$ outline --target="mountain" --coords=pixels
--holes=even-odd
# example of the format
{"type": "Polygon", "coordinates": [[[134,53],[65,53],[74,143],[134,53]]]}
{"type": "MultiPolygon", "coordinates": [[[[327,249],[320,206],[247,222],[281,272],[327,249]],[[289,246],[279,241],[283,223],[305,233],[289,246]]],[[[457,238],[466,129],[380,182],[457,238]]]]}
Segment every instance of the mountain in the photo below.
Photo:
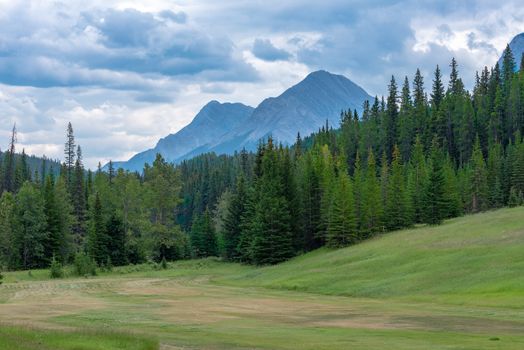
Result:
{"type": "Polygon", "coordinates": [[[316,131],[328,121],[331,126],[335,127],[339,125],[341,110],[355,109],[361,112],[364,101],[372,98],[365,90],[345,77],[321,70],[311,73],[303,80],[276,97],[267,98],[254,109],[239,103],[227,103],[221,104],[215,101],[208,103],[196,116],[190,124],[178,132],[161,139],[154,148],[138,154],[126,162],[116,162],[114,166],[130,170],[141,170],[145,162],[153,162],[156,153],[161,153],[168,161],[177,162],[207,152],[223,153],[230,154],[243,148],[255,150],[259,140],[271,136],[276,140],[285,144],[293,144],[299,131],[304,137],[316,131]]]}
{"type": "Polygon", "coordinates": [[[202,108],[195,117],[192,122],[175,134],[171,134],[159,140],[156,146],[153,148],[137,154],[126,162],[114,162],[115,168],[122,168],[133,171],[141,171],[145,163],[151,164],[154,160],[157,153],[162,154],[165,159],[171,162],[175,162],[181,159],[185,155],[193,150],[211,142],[244,122],[252,113],[255,108],[239,103],[220,103],[216,101],[211,101],[202,108]]]}
{"type": "Polygon", "coordinates": [[[240,149],[255,150],[260,139],[271,136],[279,142],[286,144],[293,144],[299,131],[304,137],[316,131],[327,122],[334,127],[339,126],[341,110],[356,109],[361,112],[363,102],[372,98],[366,91],[342,75],[337,75],[324,71],[317,71],[309,74],[306,78],[277,97],[265,99],[253,112],[251,116],[246,122],[224,135],[218,140],[192,152],[192,156],[205,152],[230,153],[240,149]]]}
{"type": "MultiPolygon", "coordinates": [[[[521,60],[524,52],[524,33],[520,33],[513,38],[509,44],[509,46],[513,54],[515,61],[517,71],[520,67],[521,60]]],[[[498,62],[500,67],[502,68],[502,62],[503,58],[501,55],[498,62]]]]}

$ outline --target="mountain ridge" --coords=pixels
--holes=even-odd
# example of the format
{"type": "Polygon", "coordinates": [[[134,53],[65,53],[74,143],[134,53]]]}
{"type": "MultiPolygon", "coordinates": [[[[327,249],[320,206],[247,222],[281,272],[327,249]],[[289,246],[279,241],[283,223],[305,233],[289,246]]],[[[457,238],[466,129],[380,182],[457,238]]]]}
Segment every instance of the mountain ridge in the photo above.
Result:
{"type": "Polygon", "coordinates": [[[280,95],[266,98],[255,108],[238,103],[221,103],[213,100],[206,104],[189,124],[176,133],[160,139],[154,148],[138,153],[127,162],[115,162],[113,166],[131,170],[141,170],[144,164],[152,162],[157,152],[171,162],[178,162],[208,152],[231,154],[242,149],[254,150],[260,140],[271,136],[284,144],[293,144],[298,132],[306,136],[316,131],[327,121],[335,127],[339,125],[340,114],[343,110],[354,109],[360,112],[364,101],[372,98],[364,89],[342,75],[335,74],[322,70],[310,73],[299,83],[287,89],[280,95]],[[238,114],[230,115],[231,111],[237,109],[238,114]]]}

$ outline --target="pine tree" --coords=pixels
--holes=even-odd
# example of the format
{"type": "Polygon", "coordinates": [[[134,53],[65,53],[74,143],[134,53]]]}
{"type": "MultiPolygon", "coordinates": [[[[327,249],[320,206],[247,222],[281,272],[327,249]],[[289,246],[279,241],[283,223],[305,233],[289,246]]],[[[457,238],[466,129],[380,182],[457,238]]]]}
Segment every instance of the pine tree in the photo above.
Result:
{"type": "Polygon", "coordinates": [[[414,108],[413,113],[413,125],[414,129],[413,131],[414,135],[424,135],[427,119],[427,105],[426,96],[424,90],[424,82],[423,78],[419,69],[417,69],[413,83],[413,104],[414,108]]]}
{"type": "Polygon", "coordinates": [[[3,191],[14,192],[15,190],[15,170],[16,166],[15,157],[15,147],[17,140],[17,136],[16,123],[13,127],[10,140],[9,145],[8,151],[4,154],[3,175],[3,191]]]}
{"type": "MultiPolygon", "coordinates": [[[[360,232],[362,231],[362,224],[364,212],[364,183],[365,179],[364,175],[364,171],[361,166],[360,156],[358,152],[357,154],[355,164],[354,177],[354,185],[352,186],[353,190],[354,204],[355,209],[354,212],[356,223],[357,231],[360,232]]],[[[341,176],[340,172],[344,172],[339,170],[339,176],[341,176]]]]}
{"type": "Polygon", "coordinates": [[[498,143],[492,144],[489,148],[487,164],[488,196],[489,198],[489,206],[493,208],[497,208],[501,207],[504,203],[503,174],[503,162],[502,149],[501,144],[498,143]]]}
{"type": "Polygon", "coordinates": [[[433,110],[434,109],[438,111],[439,109],[444,96],[444,87],[442,81],[442,77],[439,66],[437,65],[434,75],[432,91],[431,96],[433,110]]]}
{"type": "Polygon", "coordinates": [[[329,212],[333,198],[333,191],[335,180],[335,163],[327,145],[324,145],[321,149],[319,154],[317,167],[320,169],[320,186],[321,190],[320,207],[320,216],[319,225],[316,231],[315,237],[319,244],[324,245],[325,243],[325,236],[327,232],[327,228],[329,219],[329,212]]]}
{"type": "Polygon", "coordinates": [[[95,194],[95,200],[91,216],[91,226],[88,243],[89,255],[95,260],[97,264],[101,265],[106,262],[110,252],[108,248],[109,244],[109,238],[106,231],[106,226],[103,215],[101,200],[98,191],[95,194]]]}
{"type": "Polygon", "coordinates": [[[453,56],[451,63],[450,64],[451,70],[448,88],[448,93],[450,93],[454,95],[460,95],[462,92],[463,88],[463,84],[458,74],[458,66],[457,62],[453,56]]]}
{"type": "Polygon", "coordinates": [[[326,240],[327,245],[333,247],[340,247],[348,245],[357,241],[359,237],[357,230],[357,219],[355,215],[355,205],[352,185],[349,176],[344,172],[340,172],[336,183],[336,187],[330,209],[326,240]]]}
{"type": "Polygon", "coordinates": [[[386,154],[390,160],[391,159],[394,145],[396,144],[398,135],[398,116],[399,114],[397,102],[398,95],[396,82],[394,76],[392,76],[390,83],[388,87],[388,92],[387,107],[385,115],[384,115],[386,119],[384,125],[386,131],[385,148],[386,154]]]}
{"type": "Polygon", "coordinates": [[[73,204],[74,214],[76,219],[73,228],[74,237],[78,246],[82,246],[85,237],[86,211],[85,190],[84,167],[82,161],[82,154],[81,147],[78,146],[76,154],[76,159],[74,167],[74,171],[72,181],[70,185],[70,191],[73,204]]]}
{"type": "Polygon", "coordinates": [[[524,194],[524,143],[522,141],[520,133],[517,133],[515,140],[515,144],[511,148],[511,152],[508,156],[509,160],[511,163],[511,172],[510,177],[511,185],[514,191],[519,195],[524,194]]]}
{"type": "Polygon", "coordinates": [[[44,251],[44,245],[47,239],[46,222],[43,199],[39,191],[37,191],[31,183],[25,182],[16,197],[14,208],[14,225],[13,225],[15,240],[14,244],[18,251],[20,259],[19,266],[26,269],[46,266],[44,251]]]}
{"type": "Polygon", "coordinates": [[[110,265],[120,266],[128,264],[126,248],[126,234],[122,220],[114,213],[113,213],[108,220],[105,228],[105,232],[107,236],[108,250],[108,256],[106,260],[106,268],[109,268],[110,265]],[[110,264],[107,263],[109,260],[110,264]]]}
{"type": "Polygon", "coordinates": [[[238,177],[237,184],[228,208],[225,219],[224,228],[224,248],[225,258],[230,261],[236,261],[240,259],[239,245],[242,229],[242,222],[246,211],[245,204],[247,200],[246,184],[245,183],[244,175],[241,172],[238,177]]]}
{"type": "Polygon", "coordinates": [[[411,203],[413,210],[413,219],[415,223],[422,223],[424,219],[425,190],[427,186],[428,176],[427,166],[422,143],[420,137],[417,135],[413,149],[409,166],[408,175],[408,189],[411,199],[411,203]]]}
{"type": "Polygon", "coordinates": [[[450,218],[455,217],[460,215],[462,211],[462,205],[457,177],[454,167],[452,162],[448,154],[443,163],[444,189],[444,201],[445,207],[444,214],[444,218],[450,218]]]}
{"type": "Polygon", "coordinates": [[[488,205],[488,196],[487,173],[485,162],[481,151],[479,138],[477,137],[475,141],[471,163],[472,172],[470,181],[471,185],[471,208],[472,212],[479,212],[487,209],[488,205]]]}
{"type": "Polygon", "coordinates": [[[445,198],[445,180],[443,170],[443,159],[437,140],[434,138],[431,148],[431,156],[429,166],[429,175],[427,185],[425,191],[425,210],[424,221],[429,224],[433,225],[440,224],[446,215],[447,205],[445,198]]]}
{"type": "Polygon", "coordinates": [[[212,256],[216,256],[218,252],[217,249],[217,244],[216,235],[208,208],[202,215],[198,215],[193,222],[191,230],[191,241],[194,251],[195,256],[199,258],[207,257],[212,256]]]}
{"type": "Polygon", "coordinates": [[[76,151],[76,147],[73,130],[71,123],[69,121],[67,128],[67,133],[65,146],[64,150],[65,158],[65,172],[66,182],[68,189],[71,189],[73,180],[73,170],[75,162],[76,151]]]}
{"type": "Polygon", "coordinates": [[[395,144],[393,151],[393,157],[391,165],[391,171],[388,183],[386,207],[386,227],[390,230],[397,230],[411,225],[412,221],[411,206],[409,202],[409,197],[406,189],[404,171],[399,148],[395,144]]]}
{"type": "Polygon", "coordinates": [[[313,163],[312,154],[308,151],[301,159],[297,173],[301,175],[298,180],[300,190],[298,194],[300,202],[302,229],[303,234],[296,247],[297,251],[303,250],[308,251],[320,247],[320,241],[316,232],[321,225],[321,201],[322,193],[319,174],[313,163]]]}
{"type": "Polygon", "coordinates": [[[513,78],[514,73],[516,70],[516,64],[515,59],[509,44],[508,44],[505,49],[502,56],[502,77],[505,95],[508,96],[509,91],[511,82],[513,78]]]}
{"type": "Polygon", "coordinates": [[[409,82],[407,77],[405,77],[404,84],[402,88],[400,109],[399,116],[399,126],[398,124],[399,133],[398,137],[399,143],[399,147],[401,152],[402,158],[405,161],[409,160],[410,153],[411,153],[412,140],[414,136],[413,132],[415,128],[413,120],[413,105],[411,99],[411,95],[409,87],[409,82]]]}
{"type": "Polygon", "coordinates": [[[0,266],[5,266],[12,269],[19,268],[18,264],[19,254],[16,250],[14,226],[14,217],[15,213],[14,210],[15,200],[12,193],[5,191],[0,197],[0,266]]]}
{"type": "Polygon", "coordinates": [[[378,232],[382,232],[383,222],[383,205],[380,184],[377,178],[376,164],[373,152],[369,150],[368,155],[365,180],[363,192],[362,217],[361,229],[363,237],[368,237],[378,232]]]}
{"type": "Polygon", "coordinates": [[[282,183],[282,176],[279,172],[280,168],[278,162],[277,154],[270,139],[265,150],[261,165],[262,171],[257,185],[258,189],[258,203],[255,204],[255,215],[252,226],[253,234],[253,241],[252,252],[253,262],[260,265],[273,264],[283,261],[293,256],[292,232],[290,222],[291,215],[288,202],[284,194],[282,183]]]}
{"type": "Polygon", "coordinates": [[[25,149],[23,149],[21,154],[17,162],[16,161],[15,172],[14,191],[18,191],[25,182],[31,180],[30,171],[27,162],[27,156],[25,152],[25,149]]]}

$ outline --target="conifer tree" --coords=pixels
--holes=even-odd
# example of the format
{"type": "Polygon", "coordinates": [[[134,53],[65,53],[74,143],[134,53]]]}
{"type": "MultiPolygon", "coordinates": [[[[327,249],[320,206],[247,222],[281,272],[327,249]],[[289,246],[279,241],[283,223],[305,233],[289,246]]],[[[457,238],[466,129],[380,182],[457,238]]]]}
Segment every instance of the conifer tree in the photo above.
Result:
{"type": "Polygon", "coordinates": [[[23,149],[21,154],[17,162],[16,162],[14,191],[15,190],[16,192],[21,187],[24,182],[31,180],[29,166],[28,168],[27,160],[27,156],[25,152],[25,149],[23,149]]]}
{"type": "Polygon", "coordinates": [[[484,158],[481,151],[479,138],[477,137],[475,141],[471,162],[471,169],[472,169],[470,182],[471,184],[471,208],[472,212],[479,212],[487,209],[488,205],[488,196],[487,173],[484,158]]]}
{"type": "Polygon", "coordinates": [[[320,211],[320,218],[316,233],[316,239],[321,245],[325,244],[325,236],[327,232],[327,228],[329,219],[329,212],[333,198],[333,194],[335,178],[335,163],[327,145],[325,145],[320,149],[318,169],[320,167],[320,182],[321,188],[320,211]]]}
{"type": "Polygon", "coordinates": [[[391,166],[391,171],[388,184],[387,192],[386,211],[387,209],[386,220],[386,227],[390,230],[396,230],[410,226],[412,222],[411,207],[406,189],[404,171],[399,148],[395,144],[393,151],[393,156],[391,166]]]}
{"type": "Polygon", "coordinates": [[[390,83],[388,87],[388,92],[387,107],[385,115],[384,115],[386,119],[384,125],[386,132],[385,147],[386,154],[389,160],[391,159],[394,145],[396,144],[398,135],[398,114],[399,114],[397,102],[398,95],[396,82],[394,76],[392,76],[390,83]]]}
{"type": "Polygon", "coordinates": [[[327,245],[333,247],[340,247],[348,245],[357,241],[359,237],[357,231],[357,219],[355,215],[355,207],[353,191],[351,180],[345,172],[340,172],[336,184],[336,189],[334,193],[329,214],[329,219],[326,240],[327,245]]]}
{"type": "Polygon", "coordinates": [[[413,105],[411,99],[411,94],[409,86],[409,82],[406,76],[404,82],[402,89],[400,110],[399,115],[399,127],[398,125],[399,133],[398,138],[399,142],[399,146],[403,161],[409,160],[413,138],[414,136],[413,131],[415,130],[415,126],[413,120],[413,105]]]}
{"type": "Polygon", "coordinates": [[[432,107],[436,110],[438,111],[440,107],[440,105],[444,96],[444,87],[442,81],[442,77],[439,66],[437,65],[434,75],[432,91],[431,96],[432,107]]]}
{"type": "Polygon", "coordinates": [[[519,196],[524,194],[524,142],[522,142],[522,137],[518,131],[515,138],[515,143],[512,148],[511,153],[508,157],[511,163],[511,176],[510,174],[511,185],[513,189],[519,196]]]}
{"type": "MultiPolygon", "coordinates": [[[[358,152],[357,154],[355,164],[354,177],[354,184],[352,187],[353,191],[354,203],[354,212],[356,223],[357,232],[361,232],[362,228],[362,221],[364,213],[364,179],[364,171],[361,166],[360,156],[358,152]]],[[[339,170],[339,176],[341,176],[340,172],[345,172],[339,170]]]]}
{"type": "Polygon", "coordinates": [[[191,241],[194,251],[195,256],[199,258],[207,257],[212,256],[216,256],[218,252],[217,249],[217,240],[215,231],[214,226],[211,219],[210,214],[207,208],[202,215],[198,215],[193,222],[191,230],[191,241]]]}
{"type": "Polygon", "coordinates": [[[81,246],[85,237],[86,207],[85,194],[85,190],[84,167],[82,161],[82,154],[81,147],[78,146],[77,150],[73,176],[71,185],[70,186],[71,199],[72,199],[75,218],[76,219],[73,226],[73,231],[75,240],[79,246],[81,246]]]}
{"type": "Polygon", "coordinates": [[[18,251],[20,259],[19,266],[24,269],[28,269],[46,266],[44,251],[44,245],[47,239],[46,222],[43,199],[39,191],[35,189],[31,183],[25,182],[22,186],[16,197],[14,208],[14,223],[13,227],[15,240],[14,244],[18,251]]]}
{"type": "Polygon", "coordinates": [[[509,44],[508,44],[505,49],[502,56],[502,77],[505,95],[508,96],[512,79],[515,71],[516,71],[516,66],[515,59],[509,44]]]}
{"type": "Polygon", "coordinates": [[[419,69],[417,69],[413,83],[413,135],[424,135],[425,131],[426,124],[427,118],[427,105],[426,96],[424,90],[424,82],[423,78],[419,69]]]}
{"type": "Polygon", "coordinates": [[[313,163],[311,152],[308,152],[302,157],[297,174],[301,175],[298,180],[300,190],[298,194],[300,201],[300,207],[302,215],[301,219],[303,235],[297,247],[297,251],[301,250],[308,251],[320,247],[320,242],[318,238],[317,231],[320,226],[321,214],[321,198],[322,194],[319,174],[313,163]]]}
{"type": "Polygon", "coordinates": [[[95,194],[95,201],[92,209],[91,220],[91,226],[88,245],[90,256],[95,260],[97,264],[101,265],[106,262],[110,252],[108,248],[109,244],[109,238],[106,231],[106,226],[103,215],[103,211],[100,197],[98,191],[95,194]]]}
{"type": "Polygon", "coordinates": [[[429,175],[427,185],[425,191],[425,210],[424,221],[429,224],[433,225],[440,224],[446,215],[447,205],[445,198],[445,180],[443,170],[443,159],[441,151],[439,148],[438,141],[434,138],[431,148],[431,155],[429,165],[429,175]]]}
{"type": "Polygon", "coordinates": [[[252,225],[253,233],[253,241],[252,252],[253,262],[260,265],[273,264],[283,261],[293,256],[292,233],[290,223],[290,216],[289,204],[284,194],[277,154],[270,139],[264,153],[261,166],[262,172],[257,185],[259,194],[252,225]]]}
{"type": "Polygon", "coordinates": [[[12,193],[4,191],[0,197],[0,265],[13,269],[18,268],[19,252],[16,250],[14,226],[14,214],[15,216],[14,208],[15,200],[12,193]]]}
{"type": "Polygon", "coordinates": [[[417,135],[413,149],[409,166],[408,175],[408,189],[411,199],[411,203],[413,210],[413,219],[415,223],[420,223],[424,221],[425,190],[427,186],[428,176],[427,166],[422,142],[419,136],[417,135]]]}
{"type": "Polygon", "coordinates": [[[383,225],[383,206],[380,183],[377,178],[377,174],[375,158],[372,150],[369,150],[368,155],[365,180],[363,192],[362,217],[361,230],[364,237],[368,237],[375,233],[382,231],[383,225]]]}
{"type": "Polygon", "coordinates": [[[240,259],[239,245],[242,228],[242,221],[244,220],[245,210],[246,210],[245,206],[247,198],[246,186],[244,176],[241,172],[238,177],[237,183],[225,217],[224,228],[224,250],[225,258],[230,261],[235,261],[240,259]]]}
{"type": "Polygon", "coordinates": [[[489,206],[495,208],[501,207],[504,203],[503,174],[503,160],[502,149],[501,144],[498,143],[490,145],[488,154],[487,167],[487,176],[488,188],[489,206]]]}
{"type": "Polygon", "coordinates": [[[445,190],[443,199],[445,205],[443,214],[444,218],[450,218],[458,216],[462,213],[462,205],[457,177],[454,167],[449,155],[444,159],[443,165],[444,187],[445,190]]]}
{"type": "Polygon", "coordinates": [[[122,220],[114,213],[113,213],[107,222],[105,230],[107,236],[108,250],[108,256],[106,259],[106,268],[110,268],[107,263],[108,259],[112,265],[119,266],[126,265],[128,262],[127,258],[126,245],[126,234],[122,220]]]}
{"type": "Polygon", "coordinates": [[[67,128],[67,133],[65,146],[64,150],[65,158],[64,165],[65,163],[65,173],[66,183],[69,190],[72,186],[74,170],[73,170],[75,163],[76,147],[72,125],[69,121],[67,128]]]}
{"type": "Polygon", "coordinates": [[[15,171],[16,167],[15,154],[15,147],[17,140],[17,136],[16,123],[13,127],[10,140],[8,149],[4,156],[3,173],[3,191],[14,192],[15,190],[15,171]]]}

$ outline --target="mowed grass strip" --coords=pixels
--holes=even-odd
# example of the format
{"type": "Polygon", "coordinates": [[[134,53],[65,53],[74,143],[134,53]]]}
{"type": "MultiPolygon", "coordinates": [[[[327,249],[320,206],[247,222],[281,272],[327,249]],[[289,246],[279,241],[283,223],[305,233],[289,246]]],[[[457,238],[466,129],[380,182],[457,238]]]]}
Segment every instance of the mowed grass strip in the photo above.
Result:
{"type": "Polygon", "coordinates": [[[0,349],[35,350],[104,350],[108,349],[137,350],[155,350],[159,348],[158,341],[151,337],[138,336],[128,333],[122,333],[107,331],[72,331],[40,329],[25,327],[21,327],[9,326],[0,324],[0,349]]]}

